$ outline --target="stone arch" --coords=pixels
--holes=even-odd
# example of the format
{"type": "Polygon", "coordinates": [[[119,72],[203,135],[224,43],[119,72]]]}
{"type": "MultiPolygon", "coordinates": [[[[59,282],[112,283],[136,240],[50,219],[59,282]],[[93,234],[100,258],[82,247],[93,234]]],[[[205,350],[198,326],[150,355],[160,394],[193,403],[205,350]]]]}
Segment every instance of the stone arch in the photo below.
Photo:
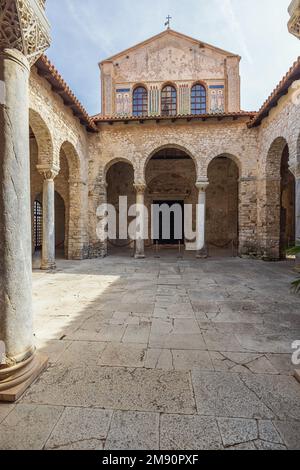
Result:
{"type": "Polygon", "coordinates": [[[233,153],[225,151],[209,157],[207,158],[205,163],[206,167],[206,175],[208,178],[208,171],[211,164],[215,159],[225,157],[223,158],[227,158],[235,163],[239,170],[239,176],[242,177],[243,173],[243,167],[241,159],[233,153]]]}
{"type": "Polygon", "coordinates": [[[63,151],[67,159],[69,168],[69,176],[71,180],[79,180],[81,177],[82,171],[80,158],[78,153],[75,147],[72,143],[68,141],[64,141],[61,145],[60,148],[60,152],[63,151]]]}
{"type": "Polygon", "coordinates": [[[74,145],[69,141],[65,141],[61,144],[59,154],[61,170],[55,180],[56,189],[60,187],[65,193],[63,198],[65,203],[65,209],[66,213],[65,222],[65,254],[67,259],[83,259],[85,257],[85,248],[87,240],[87,217],[86,213],[87,205],[87,186],[82,175],[83,172],[81,159],[74,145]]]}
{"type": "MultiPolygon", "coordinates": [[[[289,169],[290,159],[290,147],[286,138],[281,136],[274,139],[269,148],[266,156],[265,165],[265,176],[263,192],[264,197],[264,201],[259,201],[260,227],[263,238],[263,256],[267,259],[276,259],[285,258],[285,251],[287,247],[285,233],[291,230],[290,224],[294,224],[294,218],[295,212],[294,201],[295,179],[289,169]],[[288,206],[292,205],[292,209],[288,206]]],[[[294,227],[292,231],[295,232],[294,227]]]]}
{"type": "Polygon", "coordinates": [[[29,124],[35,137],[38,147],[38,164],[48,166],[46,165],[53,166],[54,148],[52,136],[49,128],[39,113],[33,109],[29,109],[29,124]]]}
{"type": "Polygon", "coordinates": [[[130,249],[133,243],[128,234],[128,230],[125,235],[121,229],[120,220],[123,224],[127,220],[127,230],[133,218],[129,216],[128,209],[136,203],[135,176],[134,166],[132,162],[124,158],[118,158],[113,160],[106,166],[105,171],[106,199],[107,203],[114,208],[116,216],[116,234],[117,238],[110,236],[104,247],[106,254],[121,251],[130,255],[130,249]],[[123,208],[120,197],[127,197],[127,213],[125,208],[123,213],[123,208]]]}
{"type": "Polygon", "coordinates": [[[267,154],[265,170],[267,178],[276,178],[280,177],[281,157],[284,149],[287,145],[289,149],[288,141],[283,137],[277,137],[271,144],[267,154]]]}
{"type": "Polygon", "coordinates": [[[211,253],[216,251],[225,255],[235,256],[239,248],[239,237],[240,233],[239,226],[240,202],[239,197],[239,185],[240,175],[239,160],[231,154],[221,154],[211,159],[207,169],[207,176],[209,181],[209,185],[206,193],[207,197],[206,232],[207,243],[211,253]]]}
{"type": "Polygon", "coordinates": [[[115,158],[111,160],[107,163],[106,164],[103,169],[103,183],[106,183],[108,171],[109,171],[111,167],[118,163],[123,163],[131,165],[133,168],[134,174],[136,177],[136,169],[134,164],[131,160],[124,157],[119,157],[121,158],[115,158]]]}
{"type": "Polygon", "coordinates": [[[152,229],[146,241],[146,246],[165,245],[173,246],[177,249],[179,244],[187,246],[188,242],[183,229],[179,240],[175,235],[175,224],[178,226],[179,219],[175,219],[165,214],[160,214],[153,210],[153,208],[176,205],[182,208],[181,215],[176,214],[182,219],[182,228],[184,224],[185,204],[192,208],[192,225],[191,229],[196,230],[196,206],[198,199],[198,191],[196,186],[197,176],[197,170],[195,161],[190,152],[186,151],[181,145],[163,145],[151,152],[147,160],[144,170],[144,177],[146,185],[145,196],[145,204],[147,208],[152,229]],[[168,238],[162,237],[163,227],[167,228],[168,238]]]}
{"type": "Polygon", "coordinates": [[[156,154],[165,149],[174,149],[179,150],[183,152],[188,156],[190,157],[193,162],[194,163],[197,176],[198,178],[199,172],[199,164],[196,158],[192,152],[184,146],[174,143],[168,143],[170,144],[165,144],[155,148],[155,149],[150,152],[145,160],[141,163],[142,165],[142,169],[141,174],[145,182],[146,178],[146,173],[148,164],[150,161],[156,154]]]}

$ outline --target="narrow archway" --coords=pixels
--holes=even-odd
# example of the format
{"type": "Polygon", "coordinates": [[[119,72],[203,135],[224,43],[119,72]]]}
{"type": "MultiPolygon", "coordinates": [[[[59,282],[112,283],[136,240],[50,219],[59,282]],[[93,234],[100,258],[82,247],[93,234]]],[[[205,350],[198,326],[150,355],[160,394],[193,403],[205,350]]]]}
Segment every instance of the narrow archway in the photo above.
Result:
{"type": "Polygon", "coordinates": [[[171,146],[165,147],[153,153],[146,166],[145,174],[147,187],[145,197],[145,201],[151,221],[151,233],[149,230],[149,238],[146,242],[146,248],[154,250],[160,250],[161,253],[172,249],[181,250],[190,246],[185,237],[184,228],[184,220],[186,204],[192,206],[192,213],[191,230],[196,231],[196,207],[198,200],[198,191],[196,187],[197,173],[195,163],[189,154],[182,149],[171,146]],[[166,208],[171,208],[171,211],[165,211],[166,208]]]}
{"type": "Polygon", "coordinates": [[[281,195],[280,212],[280,258],[282,259],[286,258],[286,253],[287,249],[295,245],[295,215],[296,211],[295,202],[295,178],[289,169],[289,150],[287,144],[283,151],[281,162],[281,167],[280,171],[281,177],[281,186],[280,191],[281,195]]]}
{"type": "Polygon", "coordinates": [[[66,258],[67,253],[66,246],[66,212],[64,199],[62,197],[56,190],[55,193],[55,240],[56,254],[56,258],[66,258]]]}
{"type": "Polygon", "coordinates": [[[281,137],[275,139],[270,148],[268,153],[266,165],[266,190],[265,221],[265,258],[274,260],[285,259],[287,248],[295,242],[295,180],[294,176],[289,169],[289,148],[285,139],[281,137]]]}
{"type": "Polygon", "coordinates": [[[117,162],[112,162],[106,170],[107,196],[107,203],[113,206],[116,212],[116,239],[110,238],[108,240],[107,250],[109,255],[116,254],[130,256],[133,252],[134,243],[130,238],[128,232],[125,234],[120,234],[120,197],[127,198],[127,215],[125,211],[122,217],[127,217],[127,227],[128,227],[133,218],[129,217],[128,212],[128,208],[129,208],[136,203],[136,193],[134,187],[134,169],[131,163],[126,161],[115,161],[117,162]]]}
{"type": "Polygon", "coordinates": [[[239,168],[233,159],[226,155],[221,155],[212,160],[208,168],[208,173],[209,185],[207,191],[207,207],[206,236],[209,253],[224,256],[234,256],[238,254],[239,238],[239,168]]]}

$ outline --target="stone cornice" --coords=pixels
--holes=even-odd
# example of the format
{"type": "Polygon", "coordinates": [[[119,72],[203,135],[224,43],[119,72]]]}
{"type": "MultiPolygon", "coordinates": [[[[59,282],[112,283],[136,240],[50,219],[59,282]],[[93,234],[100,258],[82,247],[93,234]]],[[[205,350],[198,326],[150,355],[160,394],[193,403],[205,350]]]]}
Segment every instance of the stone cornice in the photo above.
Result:
{"type": "Polygon", "coordinates": [[[0,0],[0,50],[7,49],[16,49],[25,55],[32,66],[36,61],[50,45],[50,26],[45,15],[44,4],[46,3],[42,0],[0,0]]]}

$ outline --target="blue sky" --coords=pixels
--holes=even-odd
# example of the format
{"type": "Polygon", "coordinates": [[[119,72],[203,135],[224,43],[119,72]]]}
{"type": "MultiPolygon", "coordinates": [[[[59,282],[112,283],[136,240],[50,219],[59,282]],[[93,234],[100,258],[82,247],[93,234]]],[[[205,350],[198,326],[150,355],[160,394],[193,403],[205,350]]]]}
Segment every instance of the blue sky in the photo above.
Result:
{"type": "Polygon", "coordinates": [[[173,29],[242,56],[241,68],[242,86],[242,107],[246,110],[257,110],[296,59],[300,51],[300,42],[288,33],[287,28],[288,15],[287,10],[290,0],[83,0],[47,0],[47,12],[52,28],[52,44],[47,54],[89,113],[94,114],[100,112],[100,76],[98,63],[104,59],[161,32],[164,28],[165,17],[169,14],[173,17],[171,25],[173,29]]]}

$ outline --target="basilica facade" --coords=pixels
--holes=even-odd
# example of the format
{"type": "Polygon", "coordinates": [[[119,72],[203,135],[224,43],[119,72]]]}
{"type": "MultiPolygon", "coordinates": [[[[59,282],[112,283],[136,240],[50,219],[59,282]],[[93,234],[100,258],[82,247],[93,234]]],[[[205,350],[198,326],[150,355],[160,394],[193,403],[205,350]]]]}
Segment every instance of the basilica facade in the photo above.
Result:
{"type": "MultiPolygon", "coordinates": [[[[97,237],[97,226],[101,221],[97,212],[99,205],[108,202],[119,212],[119,196],[127,196],[128,204],[143,203],[149,208],[154,203],[203,204],[206,219],[199,222],[193,212],[193,227],[205,241],[204,254],[223,252],[229,256],[236,255],[275,260],[284,258],[286,248],[293,245],[300,234],[300,97],[299,92],[300,60],[296,61],[257,113],[241,110],[239,56],[169,29],[100,63],[102,112],[98,115],[90,117],[46,56],[41,57],[31,69],[30,82],[30,138],[32,237],[33,252],[42,250],[42,269],[55,268],[55,256],[59,251],[68,259],[98,258],[111,254],[116,247],[125,252],[130,246],[137,257],[143,258],[152,247],[177,244],[173,237],[163,243],[153,237],[133,243],[130,239],[102,241],[97,237]]],[[[185,251],[190,249],[184,236],[179,241],[185,251]]]]}

